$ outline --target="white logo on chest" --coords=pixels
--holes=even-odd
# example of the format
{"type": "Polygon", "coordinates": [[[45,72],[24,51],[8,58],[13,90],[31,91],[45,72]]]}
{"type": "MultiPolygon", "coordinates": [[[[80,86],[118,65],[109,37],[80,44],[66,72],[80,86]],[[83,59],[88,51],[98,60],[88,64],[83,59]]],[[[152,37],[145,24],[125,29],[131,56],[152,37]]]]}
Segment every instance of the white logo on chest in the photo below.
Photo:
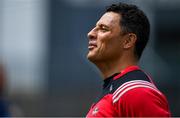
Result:
{"type": "Polygon", "coordinates": [[[96,115],[97,114],[99,110],[97,106],[92,112],[92,115],[96,115]]]}

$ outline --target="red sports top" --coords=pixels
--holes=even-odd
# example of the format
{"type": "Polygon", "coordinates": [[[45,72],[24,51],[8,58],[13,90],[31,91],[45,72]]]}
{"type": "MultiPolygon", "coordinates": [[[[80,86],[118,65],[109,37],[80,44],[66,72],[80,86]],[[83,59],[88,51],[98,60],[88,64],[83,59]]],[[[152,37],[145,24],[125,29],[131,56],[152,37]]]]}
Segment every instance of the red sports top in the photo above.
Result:
{"type": "Polygon", "coordinates": [[[140,70],[138,66],[131,66],[117,74],[115,74],[104,81],[103,91],[99,98],[92,106],[89,111],[87,115],[87,117],[154,117],[152,116],[161,117],[168,117],[170,116],[170,112],[168,107],[168,103],[165,97],[155,86],[150,78],[141,70],[140,70]]]}

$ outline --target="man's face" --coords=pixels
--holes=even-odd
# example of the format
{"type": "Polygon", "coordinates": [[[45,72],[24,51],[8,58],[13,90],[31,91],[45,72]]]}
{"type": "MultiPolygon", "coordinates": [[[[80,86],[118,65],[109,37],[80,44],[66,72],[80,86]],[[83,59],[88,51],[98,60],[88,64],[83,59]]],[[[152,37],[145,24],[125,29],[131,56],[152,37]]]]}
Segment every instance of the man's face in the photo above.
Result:
{"type": "Polygon", "coordinates": [[[118,59],[121,55],[122,50],[122,46],[123,38],[121,29],[119,23],[120,25],[120,15],[116,13],[112,12],[108,12],[104,14],[97,23],[95,27],[88,33],[89,42],[89,46],[88,47],[89,51],[87,55],[87,58],[91,61],[97,63],[95,62],[112,61],[118,59]]]}

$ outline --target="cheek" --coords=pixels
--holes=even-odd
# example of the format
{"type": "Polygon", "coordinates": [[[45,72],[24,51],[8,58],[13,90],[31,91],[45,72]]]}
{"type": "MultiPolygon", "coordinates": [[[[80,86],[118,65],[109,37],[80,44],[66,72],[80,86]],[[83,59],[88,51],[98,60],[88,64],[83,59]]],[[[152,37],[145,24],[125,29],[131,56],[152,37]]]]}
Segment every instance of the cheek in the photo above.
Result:
{"type": "Polygon", "coordinates": [[[101,38],[103,39],[99,39],[98,43],[97,41],[99,48],[98,46],[98,50],[101,52],[104,52],[107,47],[107,39],[101,38]]]}
{"type": "Polygon", "coordinates": [[[99,40],[97,40],[98,46],[98,53],[102,55],[102,54],[105,55],[110,55],[114,53],[120,49],[116,49],[119,48],[120,44],[119,39],[118,41],[119,36],[111,32],[108,33],[104,34],[99,34],[97,39],[99,40]]]}
{"type": "Polygon", "coordinates": [[[107,37],[107,38],[101,41],[100,49],[102,53],[107,55],[108,56],[118,55],[121,49],[121,43],[118,39],[118,37],[107,37]]]}
{"type": "Polygon", "coordinates": [[[103,38],[99,40],[98,43],[98,54],[104,57],[106,55],[107,56],[111,49],[112,44],[111,46],[110,42],[111,43],[109,38],[103,38]]]}

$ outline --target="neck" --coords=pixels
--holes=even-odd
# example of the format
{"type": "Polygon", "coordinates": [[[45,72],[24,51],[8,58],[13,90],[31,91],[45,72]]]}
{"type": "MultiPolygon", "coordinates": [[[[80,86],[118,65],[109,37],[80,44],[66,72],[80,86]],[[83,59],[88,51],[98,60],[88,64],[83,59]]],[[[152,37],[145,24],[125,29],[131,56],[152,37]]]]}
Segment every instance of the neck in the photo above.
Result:
{"type": "Polygon", "coordinates": [[[114,61],[109,61],[96,63],[96,65],[99,69],[100,70],[103,77],[105,79],[116,73],[118,73],[122,71],[124,69],[128,67],[133,65],[137,65],[137,60],[133,58],[125,57],[127,58],[122,58],[118,60],[114,61]]]}

